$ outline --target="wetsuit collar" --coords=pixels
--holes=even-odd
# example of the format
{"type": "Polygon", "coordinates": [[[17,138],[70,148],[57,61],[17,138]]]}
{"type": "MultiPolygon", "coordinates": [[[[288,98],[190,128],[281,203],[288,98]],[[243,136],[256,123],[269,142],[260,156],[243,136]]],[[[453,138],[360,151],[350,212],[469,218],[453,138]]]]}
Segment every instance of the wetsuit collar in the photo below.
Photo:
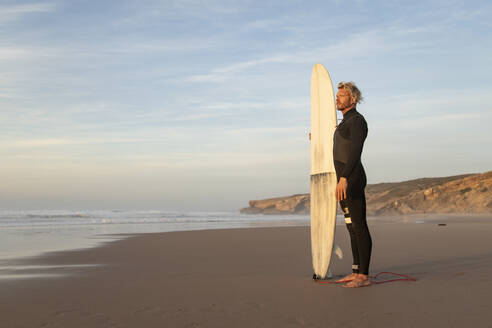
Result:
{"type": "Polygon", "coordinates": [[[357,112],[356,107],[355,107],[351,109],[344,114],[343,115],[343,119],[347,119],[356,114],[357,112]]]}

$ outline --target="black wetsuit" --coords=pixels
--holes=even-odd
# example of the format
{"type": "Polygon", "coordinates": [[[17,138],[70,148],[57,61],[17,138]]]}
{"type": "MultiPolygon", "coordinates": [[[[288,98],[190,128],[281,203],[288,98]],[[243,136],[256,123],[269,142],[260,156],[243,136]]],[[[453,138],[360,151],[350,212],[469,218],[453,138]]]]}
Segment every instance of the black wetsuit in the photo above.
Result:
{"type": "Polygon", "coordinates": [[[347,190],[347,199],[340,201],[340,206],[344,212],[346,225],[350,235],[353,258],[353,264],[352,268],[354,273],[368,274],[372,247],[372,241],[367,224],[366,217],[366,203],[364,190],[367,183],[365,172],[361,162],[361,156],[364,142],[367,136],[368,131],[367,124],[363,116],[354,108],[344,114],[343,119],[336,129],[334,136],[334,162],[338,181],[342,177],[346,178],[348,183],[347,190]]]}

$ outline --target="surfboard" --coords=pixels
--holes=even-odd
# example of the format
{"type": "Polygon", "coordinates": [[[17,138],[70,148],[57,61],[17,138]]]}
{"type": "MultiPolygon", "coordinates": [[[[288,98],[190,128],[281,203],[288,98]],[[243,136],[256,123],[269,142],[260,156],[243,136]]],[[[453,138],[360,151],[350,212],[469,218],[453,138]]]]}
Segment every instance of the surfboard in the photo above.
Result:
{"type": "Polygon", "coordinates": [[[333,138],[337,123],[335,99],[333,87],[329,73],[323,65],[315,64],[312,71],[311,80],[311,118],[310,173],[311,249],[314,273],[313,278],[318,279],[325,279],[330,265],[334,244],[337,202],[335,192],[337,181],[333,158],[333,138]]]}

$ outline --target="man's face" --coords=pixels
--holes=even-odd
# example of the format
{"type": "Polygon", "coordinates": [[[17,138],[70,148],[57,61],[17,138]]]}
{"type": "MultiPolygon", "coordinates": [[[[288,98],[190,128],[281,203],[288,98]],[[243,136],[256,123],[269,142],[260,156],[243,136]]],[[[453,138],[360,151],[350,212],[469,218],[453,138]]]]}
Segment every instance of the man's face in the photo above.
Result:
{"type": "Polygon", "coordinates": [[[337,96],[336,94],[336,99],[337,109],[341,111],[350,107],[353,105],[350,92],[348,90],[344,89],[338,89],[337,96]]]}

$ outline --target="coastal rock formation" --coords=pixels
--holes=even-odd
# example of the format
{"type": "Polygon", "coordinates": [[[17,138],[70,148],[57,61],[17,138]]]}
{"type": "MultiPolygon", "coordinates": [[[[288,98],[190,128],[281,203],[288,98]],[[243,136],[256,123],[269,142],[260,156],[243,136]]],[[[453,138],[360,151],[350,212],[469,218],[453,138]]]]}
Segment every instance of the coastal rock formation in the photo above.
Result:
{"type": "Polygon", "coordinates": [[[388,193],[379,193],[368,195],[368,202],[371,206],[371,214],[377,215],[382,214],[402,214],[425,213],[492,213],[492,171],[481,174],[471,175],[456,179],[451,179],[437,183],[438,181],[429,181],[429,183],[422,183],[419,187],[409,191],[406,195],[387,197],[388,193]]]}
{"type": "Polygon", "coordinates": [[[258,213],[267,214],[308,214],[310,211],[310,194],[299,194],[297,195],[260,200],[251,200],[249,203],[250,207],[241,209],[240,212],[246,214],[260,214],[258,213]]]}
{"type": "MultiPolygon", "coordinates": [[[[366,189],[367,209],[368,215],[394,215],[428,213],[492,213],[492,171],[481,174],[472,174],[435,178],[425,178],[393,183],[383,183],[368,185],[366,189]]],[[[253,200],[249,202],[250,207],[241,209],[241,213],[254,214],[308,214],[310,209],[310,201],[309,194],[297,194],[297,195],[260,200],[253,200]]]]}

